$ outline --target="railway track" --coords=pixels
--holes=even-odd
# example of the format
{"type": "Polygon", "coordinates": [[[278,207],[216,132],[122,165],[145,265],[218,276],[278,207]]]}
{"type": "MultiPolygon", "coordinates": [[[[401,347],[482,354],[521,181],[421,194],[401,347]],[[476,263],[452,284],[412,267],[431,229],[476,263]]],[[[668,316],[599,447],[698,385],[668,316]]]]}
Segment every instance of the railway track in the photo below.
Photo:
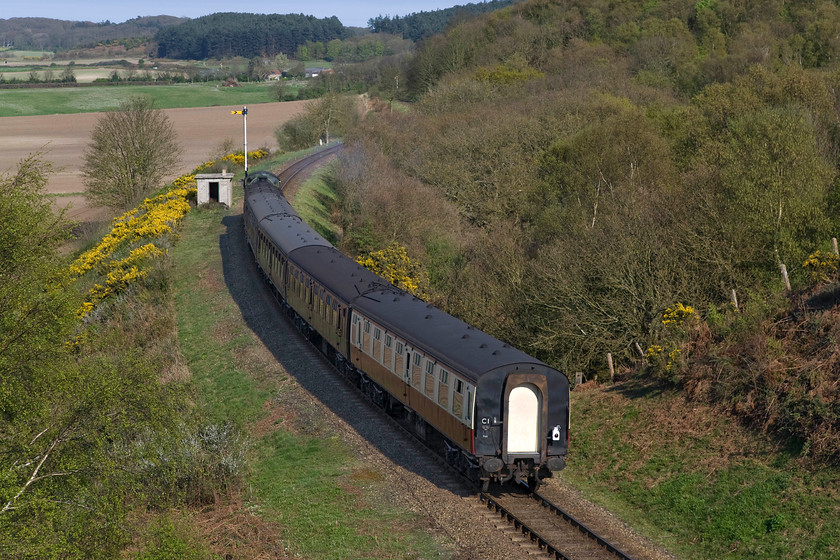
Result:
{"type": "Polygon", "coordinates": [[[280,181],[279,188],[292,201],[290,197],[292,193],[287,193],[286,188],[299,174],[307,170],[310,166],[318,164],[324,158],[334,155],[343,148],[343,142],[305,157],[285,167],[277,176],[280,181]]]}
{"type": "MultiPolygon", "coordinates": [[[[432,453],[436,461],[422,461],[417,458],[421,455],[429,456],[428,449],[412,436],[406,440],[393,436],[394,428],[410,435],[410,430],[389,416],[360,392],[347,392],[348,379],[332,366],[332,375],[323,376],[322,369],[328,364],[314,345],[299,345],[303,338],[282,336],[272,339],[273,344],[283,339],[285,350],[275,353],[287,369],[320,400],[352,426],[365,439],[373,443],[395,463],[433,482],[439,488],[461,497],[477,515],[485,518],[529,556],[542,556],[572,560],[632,560],[627,555],[542,496],[525,492],[495,490],[491,492],[480,492],[478,486],[450,467],[442,457],[432,453]],[[288,357],[300,353],[305,367],[288,363],[288,357]]],[[[289,164],[278,176],[281,190],[290,185],[297,176],[326,157],[333,155],[342,148],[340,144],[289,164]]],[[[293,321],[285,321],[285,330],[292,327],[293,321]]],[[[268,310],[261,306],[259,314],[268,310]]]]}
{"type": "Polygon", "coordinates": [[[540,553],[559,560],[633,560],[630,556],[583,524],[561,508],[537,493],[530,493],[523,491],[511,491],[497,490],[493,492],[480,492],[479,497],[482,504],[493,514],[506,522],[509,531],[521,536],[521,543],[537,549],[536,553],[540,553]]]}

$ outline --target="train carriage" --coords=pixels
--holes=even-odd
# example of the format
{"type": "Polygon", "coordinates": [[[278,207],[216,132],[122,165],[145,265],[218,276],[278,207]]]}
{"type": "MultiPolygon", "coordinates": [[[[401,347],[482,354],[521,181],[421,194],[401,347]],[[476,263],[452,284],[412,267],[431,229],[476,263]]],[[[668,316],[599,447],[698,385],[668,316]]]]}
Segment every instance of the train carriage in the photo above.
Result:
{"type": "Polygon", "coordinates": [[[481,476],[501,479],[538,477],[544,478],[565,466],[569,425],[568,378],[553,368],[417,298],[395,288],[367,294],[354,300],[350,352],[352,364],[367,373],[414,413],[463,451],[468,461],[473,459],[482,470],[481,476]]]}
{"type": "Polygon", "coordinates": [[[281,193],[276,176],[261,172],[246,179],[244,219],[247,237],[258,263],[276,294],[299,326],[343,372],[350,375],[373,399],[415,430],[418,436],[477,479],[506,481],[513,479],[534,483],[565,467],[569,421],[569,384],[565,374],[397,288],[336,250],[303,221],[281,193]]]}

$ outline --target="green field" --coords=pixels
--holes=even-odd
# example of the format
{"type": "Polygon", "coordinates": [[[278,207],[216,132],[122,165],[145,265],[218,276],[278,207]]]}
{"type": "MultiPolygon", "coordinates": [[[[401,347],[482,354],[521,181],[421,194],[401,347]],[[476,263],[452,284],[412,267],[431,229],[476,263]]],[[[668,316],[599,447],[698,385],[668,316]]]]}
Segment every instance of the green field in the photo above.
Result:
{"type": "Polygon", "coordinates": [[[162,86],[143,86],[131,85],[57,88],[9,89],[0,89],[0,117],[11,116],[28,116],[106,111],[116,109],[125,98],[137,95],[149,96],[154,99],[157,107],[162,109],[176,108],[255,104],[274,101],[270,84],[245,84],[238,87],[224,87],[216,83],[181,84],[162,86]]]}
{"type": "Polygon", "coordinates": [[[5,48],[0,48],[0,59],[19,60],[24,60],[29,59],[34,60],[51,59],[54,53],[50,51],[38,51],[16,50],[5,48]]]}

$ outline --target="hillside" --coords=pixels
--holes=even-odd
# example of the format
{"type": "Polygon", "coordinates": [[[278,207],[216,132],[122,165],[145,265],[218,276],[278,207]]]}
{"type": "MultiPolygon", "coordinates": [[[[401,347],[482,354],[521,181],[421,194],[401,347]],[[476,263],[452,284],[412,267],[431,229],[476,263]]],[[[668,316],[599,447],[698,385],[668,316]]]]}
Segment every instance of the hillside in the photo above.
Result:
{"type": "Polygon", "coordinates": [[[181,25],[162,29],[155,36],[159,57],[181,59],[193,59],[220,58],[234,56],[274,56],[280,53],[292,55],[298,45],[311,41],[326,43],[332,40],[348,37],[352,34],[336,17],[318,19],[313,16],[291,14],[285,15],[276,14],[264,15],[240,13],[217,13],[190,20],[181,25]]]}
{"type": "Polygon", "coordinates": [[[839,529],[818,522],[837,513],[833,505],[840,432],[840,375],[836,334],[838,276],[832,240],[840,231],[840,72],[840,10],[833,2],[617,2],[530,0],[457,25],[426,41],[402,71],[398,97],[413,103],[401,112],[383,103],[349,142],[339,180],[344,250],[359,254],[397,242],[424,261],[438,303],[456,315],[590,383],[593,394],[577,397],[576,421],[580,435],[568,474],[633,511],[657,511],[639,522],[703,545],[688,555],[712,557],[734,550],[743,557],[776,556],[807,533],[803,556],[830,558],[837,548],[826,544],[839,529]],[[741,443],[726,436],[745,427],[754,441],[736,453],[741,443]],[[685,423],[666,421],[665,409],[685,416],[685,423]],[[610,356],[619,385],[610,389],[610,356]],[[729,530],[739,518],[748,531],[729,530]],[[784,288],[782,264],[792,286],[784,288]],[[713,466],[696,464],[720,456],[713,466]]]}
{"type": "Polygon", "coordinates": [[[455,21],[465,20],[480,14],[491,12],[512,4],[518,0],[492,0],[478,3],[470,3],[439,10],[412,13],[403,17],[397,16],[392,17],[380,15],[369,20],[369,26],[372,32],[392,34],[417,42],[424,38],[441,33],[455,21]]]}
{"type": "Polygon", "coordinates": [[[187,19],[162,15],[151,17],[138,17],[122,23],[100,22],[84,22],[60,20],[48,18],[20,18],[0,19],[0,43],[13,46],[18,49],[25,49],[59,51],[71,49],[82,46],[92,46],[100,43],[124,39],[150,39],[162,28],[183,23],[187,19]]]}

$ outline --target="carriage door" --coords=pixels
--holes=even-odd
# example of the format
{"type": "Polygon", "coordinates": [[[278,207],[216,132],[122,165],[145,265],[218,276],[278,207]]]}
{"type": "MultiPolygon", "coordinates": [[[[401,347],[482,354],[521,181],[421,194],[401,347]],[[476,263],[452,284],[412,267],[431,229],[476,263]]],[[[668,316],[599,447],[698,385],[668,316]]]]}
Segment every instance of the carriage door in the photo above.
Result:
{"type": "Polygon", "coordinates": [[[508,454],[527,454],[540,452],[540,440],[539,436],[540,430],[541,403],[540,393],[536,386],[529,383],[524,383],[513,388],[508,395],[507,406],[507,432],[506,445],[508,454]]]}
{"type": "Polygon", "coordinates": [[[352,330],[354,342],[356,347],[361,349],[362,344],[361,321],[360,317],[354,313],[352,317],[352,330]]]}
{"type": "Polygon", "coordinates": [[[403,363],[403,375],[404,381],[407,385],[411,385],[411,369],[412,349],[406,346],[405,351],[403,363]]]}

